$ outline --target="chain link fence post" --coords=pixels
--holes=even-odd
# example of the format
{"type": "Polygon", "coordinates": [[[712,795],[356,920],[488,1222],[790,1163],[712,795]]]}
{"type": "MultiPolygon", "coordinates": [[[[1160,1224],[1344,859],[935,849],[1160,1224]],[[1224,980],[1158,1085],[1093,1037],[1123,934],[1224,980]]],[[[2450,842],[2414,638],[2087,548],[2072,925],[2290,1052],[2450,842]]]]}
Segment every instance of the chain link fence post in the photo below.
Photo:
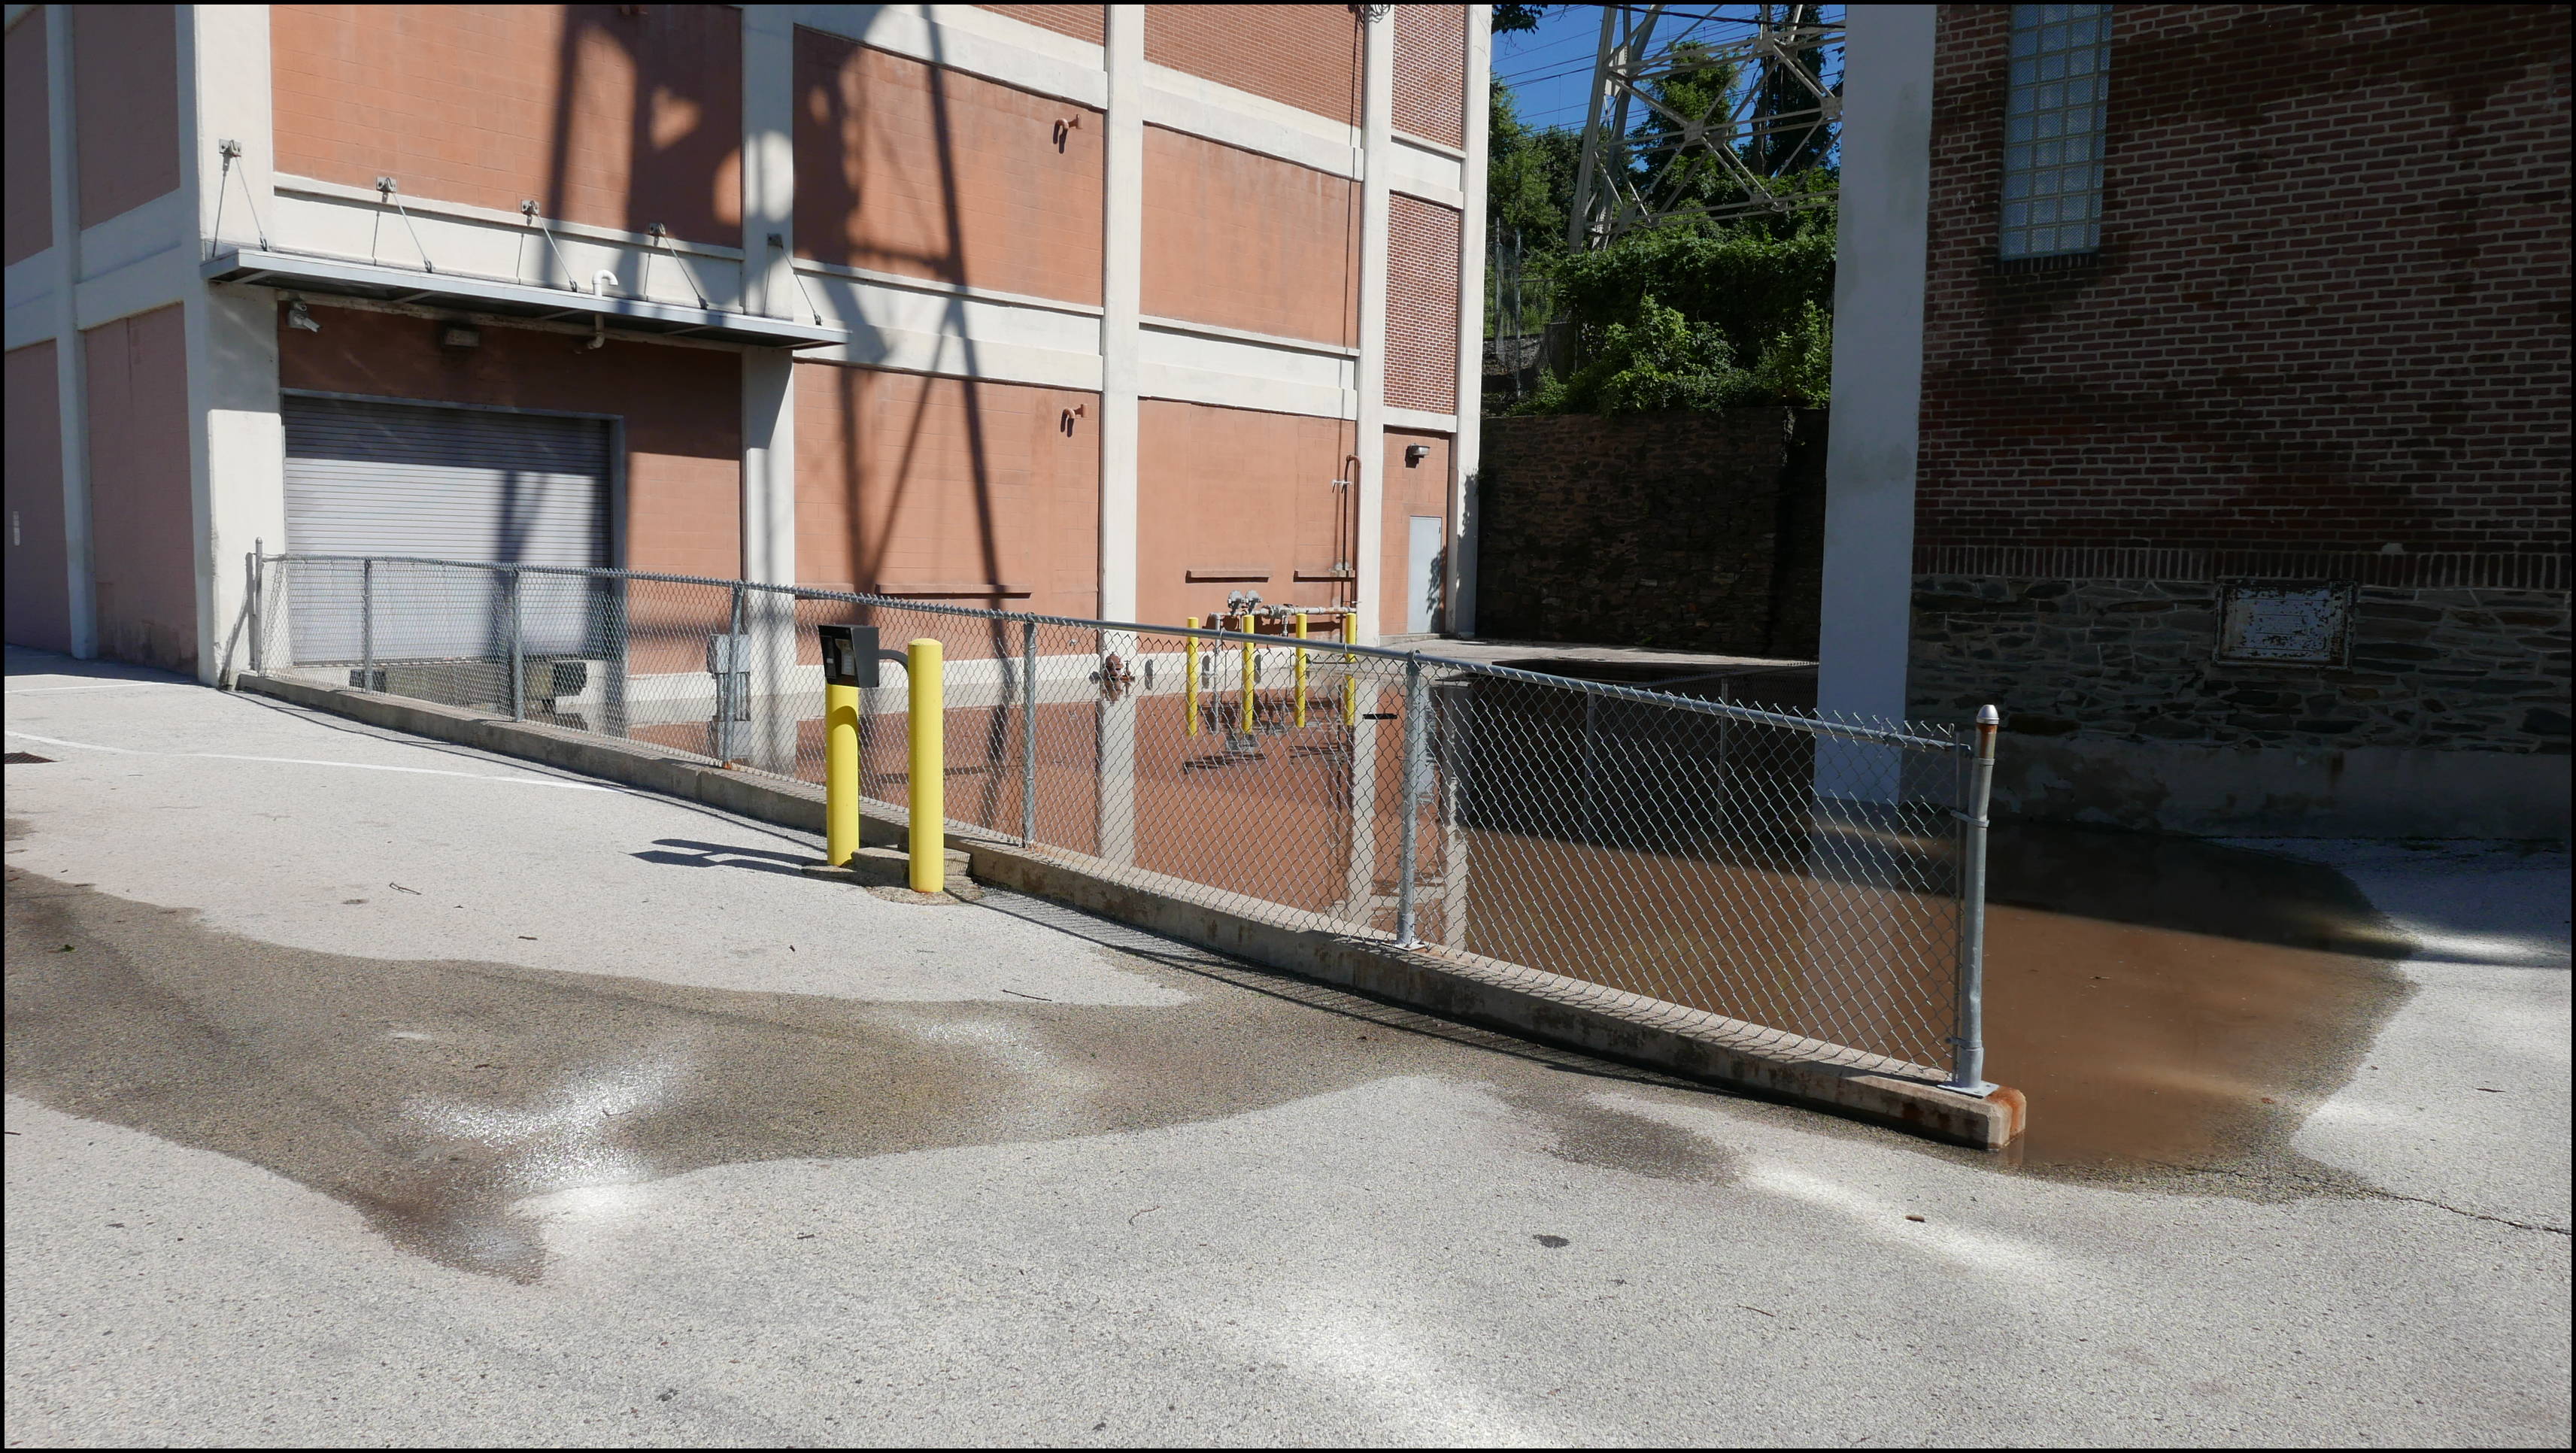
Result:
{"type": "Polygon", "coordinates": [[[1947,1088],[1982,1098],[1994,1088],[1983,1076],[1982,995],[1986,873],[1991,790],[1999,725],[1998,709],[1987,704],[1977,714],[1975,749],[1965,809],[1960,884],[1962,925],[1957,988],[1954,1070],[1947,1088]]]}
{"type": "Polygon", "coordinates": [[[1024,847],[1033,845],[1035,836],[1037,779],[1037,755],[1036,696],[1037,665],[1036,622],[1023,621],[1021,682],[1022,694],[1022,789],[1020,842],[1024,847]]]}
{"type": "Polygon", "coordinates": [[[1419,943],[1416,927],[1416,884],[1418,851],[1420,786],[1427,743],[1425,681],[1418,652],[1406,659],[1399,797],[1399,873],[1396,939],[1399,946],[1412,947],[1419,943]]]}
{"type": "Polygon", "coordinates": [[[250,578],[248,588],[251,636],[249,654],[251,672],[256,675],[264,673],[265,659],[266,612],[264,599],[265,567],[264,540],[255,540],[254,549],[249,556],[250,578]]]}
{"type": "Polygon", "coordinates": [[[361,661],[360,690],[378,691],[375,665],[373,600],[374,560],[369,558],[362,561],[361,578],[361,661]]]}
{"type": "Polygon", "coordinates": [[[521,572],[514,568],[506,568],[506,576],[508,600],[508,692],[511,715],[514,721],[523,721],[525,717],[525,673],[524,668],[521,572]]]}

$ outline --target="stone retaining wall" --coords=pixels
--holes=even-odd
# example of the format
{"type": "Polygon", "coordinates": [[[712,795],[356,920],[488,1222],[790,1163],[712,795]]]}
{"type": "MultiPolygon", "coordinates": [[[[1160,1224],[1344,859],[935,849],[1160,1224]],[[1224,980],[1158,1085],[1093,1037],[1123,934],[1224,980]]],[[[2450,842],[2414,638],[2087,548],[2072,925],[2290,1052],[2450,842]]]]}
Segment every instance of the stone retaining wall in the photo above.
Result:
{"type": "Polygon", "coordinates": [[[2570,599],[2568,591],[2358,586],[2348,654],[2343,666],[2218,661],[2221,586],[2206,581],[2076,580],[1929,575],[1915,577],[1910,697],[1917,715],[1957,718],[1990,700],[2004,709],[2008,733],[2294,748],[2392,747],[2515,753],[2568,753],[2570,738],[2570,599]]]}

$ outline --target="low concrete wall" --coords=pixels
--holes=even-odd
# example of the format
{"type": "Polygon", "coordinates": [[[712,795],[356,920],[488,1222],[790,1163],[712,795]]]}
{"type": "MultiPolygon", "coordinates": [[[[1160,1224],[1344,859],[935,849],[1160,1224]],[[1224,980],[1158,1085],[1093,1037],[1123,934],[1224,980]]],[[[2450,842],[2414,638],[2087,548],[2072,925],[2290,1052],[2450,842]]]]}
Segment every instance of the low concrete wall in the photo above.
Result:
{"type": "MultiPolygon", "coordinates": [[[[1056,855],[951,833],[948,845],[967,853],[977,881],[1046,898],[1190,943],[1456,1019],[1746,1092],[1977,1148],[2001,1148],[2020,1134],[2027,1110],[2020,1092],[2006,1088],[1979,1100],[1883,1071],[1875,1057],[1515,965],[1449,952],[1417,952],[1331,928],[1261,920],[1198,899],[1186,883],[1115,880],[1056,855]]],[[[238,688],[410,734],[464,744],[714,806],[757,820],[817,833],[824,827],[819,787],[731,770],[649,745],[615,741],[396,697],[243,674],[238,688]]],[[[862,825],[865,841],[890,844],[902,838],[901,814],[872,808],[862,825]]]]}
{"type": "Polygon", "coordinates": [[[2007,815],[2211,836],[2463,838],[2567,841],[2570,836],[2570,759],[2567,755],[2383,747],[2325,748],[2204,745],[2088,737],[2040,737],[2008,733],[2000,740],[1995,783],[1995,809],[2007,815]]]}

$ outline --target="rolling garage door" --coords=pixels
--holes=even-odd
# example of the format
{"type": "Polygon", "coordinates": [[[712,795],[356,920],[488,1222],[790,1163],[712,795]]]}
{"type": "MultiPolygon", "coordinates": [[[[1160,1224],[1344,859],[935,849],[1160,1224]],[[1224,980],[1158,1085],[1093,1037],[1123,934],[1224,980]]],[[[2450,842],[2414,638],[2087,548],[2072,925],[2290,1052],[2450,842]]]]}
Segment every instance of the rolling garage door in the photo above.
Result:
{"type": "MultiPolygon", "coordinates": [[[[288,546],[296,554],[400,556],[564,566],[606,565],[609,492],[608,427],[604,421],[495,411],[287,396],[283,403],[288,546]]],[[[374,649],[378,661],[488,659],[506,651],[507,600],[496,575],[384,565],[374,571],[374,649]]],[[[289,586],[292,645],[298,662],[355,661],[360,656],[360,623],[355,608],[351,567],[300,567],[289,586]]],[[[531,576],[520,600],[522,650],[529,654],[586,655],[598,588],[576,578],[531,576]]]]}

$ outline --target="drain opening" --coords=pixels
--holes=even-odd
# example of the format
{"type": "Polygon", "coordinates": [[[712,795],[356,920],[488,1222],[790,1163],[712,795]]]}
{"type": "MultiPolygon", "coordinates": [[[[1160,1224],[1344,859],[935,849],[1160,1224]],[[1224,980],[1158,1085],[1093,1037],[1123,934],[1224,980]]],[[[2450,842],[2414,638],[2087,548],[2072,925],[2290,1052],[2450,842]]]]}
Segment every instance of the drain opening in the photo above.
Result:
{"type": "Polygon", "coordinates": [[[23,751],[11,751],[6,753],[6,763],[11,765],[26,764],[40,764],[52,762],[54,759],[23,751]]]}

